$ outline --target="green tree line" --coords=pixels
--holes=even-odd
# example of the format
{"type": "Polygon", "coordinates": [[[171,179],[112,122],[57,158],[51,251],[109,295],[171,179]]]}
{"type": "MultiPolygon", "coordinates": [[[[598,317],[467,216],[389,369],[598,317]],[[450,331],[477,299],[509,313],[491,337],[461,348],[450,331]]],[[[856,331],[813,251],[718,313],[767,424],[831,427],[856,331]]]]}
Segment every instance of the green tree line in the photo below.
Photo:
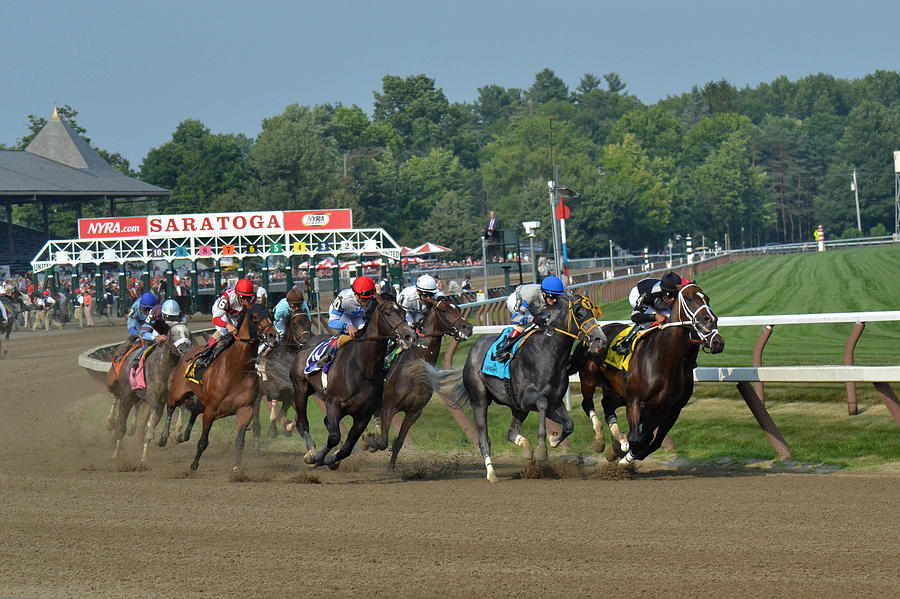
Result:
{"type": "MultiPolygon", "coordinates": [[[[573,90],[550,69],[542,70],[527,90],[491,84],[478,88],[472,103],[450,103],[434,79],[422,74],[404,78],[386,74],[374,95],[371,115],[358,106],[291,104],[280,114],[263,119],[261,132],[254,140],[240,134],[214,133],[198,119],[178,123],[169,141],[149,151],[135,172],[120,155],[103,152],[118,169],[173,191],[171,202],[142,201],[123,208],[137,213],[230,210],[351,208],[358,227],[383,227],[401,243],[411,245],[428,240],[452,247],[458,257],[480,254],[479,234],[492,208],[508,228],[530,219],[549,223],[550,211],[547,186],[557,166],[561,183],[579,192],[566,227],[571,256],[592,255],[612,241],[623,248],[660,250],[676,234],[729,242],[732,247],[810,240],[816,225],[823,224],[830,238],[893,232],[894,206],[893,151],[900,148],[900,71],[879,71],[851,81],[819,73],[792,82],[785,77],[740,90],[722,78],[647,106],[627,91],[627,83],[617,73],[585,74],[573,90]],[[850,175],[857,170],[863,231],[858,231],[850,175]]],[[[31,136],[44,123],[31,115],[31,136]]],[[[72,124],[77,112],[66,106],[64,116],[72,124]]],[[[549,225],[537,234],[549,243],[549,225]]]]}

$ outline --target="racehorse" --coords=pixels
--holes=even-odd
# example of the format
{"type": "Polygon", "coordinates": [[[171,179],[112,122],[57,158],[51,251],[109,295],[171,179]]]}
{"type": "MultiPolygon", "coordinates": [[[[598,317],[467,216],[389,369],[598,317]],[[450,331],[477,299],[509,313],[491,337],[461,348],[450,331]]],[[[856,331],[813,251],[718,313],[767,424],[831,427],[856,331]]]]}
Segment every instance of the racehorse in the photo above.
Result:
{"type": "Polygon", "coordinates": [[[448,397],[453,405],[459,407],[470,403],[489,482],[497,482],[491,459],[491,444],[487,429],[487,410],[492,401],[508,406],[512,413],[512,420],[506,436],[507,440],[521,447],[526,459],[547,460],[547,440],[546,417],[563,426],[561,433],[550,439],[550,447],[556,447],[573,431],[574,425],[562,400],[569,385],[566,365],[573,342],[577,337],[593,351],[600,352],[606,342],[606,338],[595,316],[598,312],[588,298],[577,295],[561,297],[547,324],[539,329],[518,349],[510,364],[510,379],[503,379],[482,373],[484,358],[499,335],[483,336],[474,343],[462,368],[443,371],[430,370],[432,384],[438,393],[448,397]],[[538,449],[533,453],[530,443],[520,432],[521,425],[530,411],[538,411],[538,449]]]}
{"type": "MultiPolygon", "coordinates": [[[[580,370],[581,388],[584,399],[582,407],[589,416],[594,407],[593,394],[597,383],[603,387],[602,404],[606,420],[614,437],[612,449],[615,454],[606,453],[610,461],[621,456],[620,464],[624,466],[643,459],[658,449],[692,394],[694,382],[693,374],[699,349],[715,354],[723,352],[726,343],[717,328],[717,317],[711,310],[708,297],[697,284],[689,283],[680,290],[667,323],[652,327],[639,338],[629,364],[627,374],[605,362],[599,354],[589,352],[580,370]],[[626,443],[618,430],[614,409],[626,406],[629,429],[626,443]]],[[[603,327],[608,338],[612,339],[628,325],[610,324],[603,327]]],[[[602,439],[602,425],[596,417],[591,419],[598,434],[602,439]]]]}
{"type": "Polygon", "coordinates": [[[114,422],[114,436],[116,443],[114,458],[119,456],[129,414],[137,406],[144,403],[143,411],[138,429],[141,446],[141,462],[146,464],[149,445],[153,438],[155,429],[168,396],[168,391],[173,368],[180,358],[190,350],[193,344],[188,326],[182,323],[172,324],[165,340],[157,345],[144,360],[143,370],[146,388],[133,389],[130,378],[132,370],[137,364],[144,349],[139,348],[129,354],[117,374],[114,368],[110,369],[107,388],[115,396],[116,415],[114,422]]]}
{"type": "Polygon", "coordinates": [[[329,368],[326,381],[320,369],[305,375],[304,371],[310,355],[317,345],[312,340],[299,351],[291,369],[291,379],[294,390],[295,425],[306,442],[305,463],[312,465],[327,465],[332,469],[337,469],[341,461],[349,455],[381,401],[384,384],[383,366],[388,340],[395,339],[404,349],[408,349],[417,336],[408,324],[404,313],[391,294],[383,294],[370,301],[367,307],[367,323],[359,336],[350,340],[338,351],[329,368]],[[307,411],[308,397],[314,393],[324,396],[328,437],[326,446],[317,452],[309,433],[307,411]],[[353,422],[344,442],[335,454],[328,455],[341,441],[340,420],[347,415],[352,415],[353,422]]]}
{"type": "Polygon", "coordinates": [[[279,427],[286,436],[292,433],[286,429],[287,421],[286,414],[289,402],[293,400],[293,387],[290,380],[290,369],[299,347],[312,337],[310,320],[307,314],[301,311],[291,316],[282,342],[262,355],[257,361],[257,368],[260,378],[260,392],[254,405],[254,412],[256,416],[252,422],[252,429],[257,449],[261,432],[261,423],[259,412],[263,399],[271,403],[269,437],[277,437],[279,427]]]}
{"type": "Polygon", "coordinates": [[[409,430],[419,417],[432,395],[432,389],[427,377],[421,370],[421,359],[432,365],[436,363],[444,335],[450,335],[460,342],[472,335],[472,326],[464,317],[459,307],[445,299],[434,299],[426,297],[422,300],[431,305],[422,327],[424,338],[410,349],[400,353],[391,365],[386,378],[381,406],[380,427],[376,427],[377,436],[370,434],[363,438],[361,445],[373,452],[386,449],[391,421],[396,413],[403,412],[404,418],[393,444],[390,462],[391,470],[395,467],[397,457],[409,430]]]}
{"type": "Polygon", "coordinates": [[[19,313],[26,310],[26,306],[18,289],[13,289],[11,293],[0,295],[0,301],[2,301],[6,310],[7,315],[5,319],[0,314],[0,336],[3,336],[0,340],[0,346],[2,346],[2,356],[8,353],[9,336],[14,328],[18,329],[18,325],[17,318],[19,313]]]}
{"type": "MultiPolygon", "coordinates": [[[[255,371],[255,360],[257,356],[259,342],[263,340],[273,347],[278,343],[278,334],[272,323],[269,311],[264,305],[254,304],[242,312],[234,342],[221,353],[209,366],[199,384],[186,378],[185,373],[193,357],[204,348],[197,348],[184,356],[178,362],[169,391],[166,420],[159,443],[163,447],[168,438],[172,414],[176,408],[192,394],[203,404],[202,434],[197,444],[197,452],[189,469],[196,471],[202,454],[209,444],[209,433],[214,420],[232,415],[237,415],[237,435],[235,441],[235,458],[234,471],[239,469],[245,441],[245,433],[253,415],[253,406],[258,394],[258,378],[255,371]]],[[[191,420],[197,415],[193,411],[191,420]]],[[[191,422],[187,430],[189,436],[191,422]]]]}

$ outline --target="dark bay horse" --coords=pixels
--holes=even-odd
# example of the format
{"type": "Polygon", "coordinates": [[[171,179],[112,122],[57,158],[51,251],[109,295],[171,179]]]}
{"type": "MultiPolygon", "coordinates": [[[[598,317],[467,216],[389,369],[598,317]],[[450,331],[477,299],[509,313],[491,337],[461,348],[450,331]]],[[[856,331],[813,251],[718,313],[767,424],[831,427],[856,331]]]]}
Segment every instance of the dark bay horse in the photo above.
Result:
{"type": "MultiPolygon", "coordinates": [[[[594,408],[593,395],[597,384],[601,385],[603,392],[602,404],[606,420],[613,435],[612,453],[606,452],[611,461],[617,455],[621,457],[620,465],[627,466],[634,460],[641,460],[658,449],[693,392],[693,372],[700,347],[714,354],[724,351],[725,342],[717,328],[717,317],[711,310],[708,298],[698,285],[690,282],[680,290],[667,323],[649,329],[638,341],[631,359],[627,374],[605,362],[602,355],[588,352],[580,371],[583,408],[590,418],[594,408]],[[615,408],[626,406],[629,429],[626,443],[616,424],[615,408]]],[[[603,327],[611,340],[628,325],[610,324],[603,327]]],[[[591,418],[595,429],[602,440],[602,425],[595,416],[591,418]]]]}
{"type": "Polygon", "coordinates": [[[261,432],[260,407],[263,401],[270,402],[270,425],[268,433],[270,437],[276,437],[280,429],[286,435],[291,435],[290,431],[286,430],[287,422],[286,414],[289,402],[293,401],[293,387],[290,380],[290,370],[299,347],[312,338],[310,318],[302,311],[292,315],[281,343],[264,354],[257,360],[257,369],[260,379],[260,392],[254,406],[255,417],[252,423],[252,429],[257,448],[261,432]]]}
{"type": "Polygon", "coordinates": [[[380,427],[376,427],[376,435],[367,435],[361,444],[372,452],[386,449],[391,421],[396,413],[403,412],[404,418],[393,444],[390,465],[391,470],[395,467],[397,456],[410,428],[420,416],[432,395],[432,388],[421,364],[422,360],[432,365],[436,363],[444,336],[449,335],[460,341],[467,339],[472,333],[472,326],[463,316],[461,309],[456,305],[444,299],[423,298],[431,307],[422,326],[423,336],[412,348],[400,353],[391,365],[386,378],[381,406],[380,427]]]}
{"type": "Polygon", "coordinates": [[[314,338],[298,352],[291,370],[291,379],[294,390],[294,406],[296,413],[296,427],[305,440],[307,451],[303,459],[307,464],[324,465],[336,470],[341,460],[348,456],[381,402],[384,384],[383,366],[388,340],[393,339],[408,349],[416,338],[416,334],[408,324],[404,312],[397,304],[393,296],[384,293],[372,299],[367,307],[368,321],[360,336],[349,341],[338,351],[325,377],[320,369],[306,375],[304,369],[310,354],[316,346],[315,340],[328,337],[314,338]],[[328,431],[327,445],[317,452],[310,436],[307,409],[308,397],[314,393],[325,398],[326,410],[325,424],[328,431]],[[329,454],[341,441],[340,420],[349,414],[353,421],[345,441],[336,453],[329,454]]]}
{"type": "Polygon", "coordinates": [[[499,335],[484,335],[473,344],[463,368],[437,372],[431,371],[434,390],[448,398],[458,407],[470,402],[488,478],[492,483],[497,481],[491,459],[491,444],[487,429],[487,410],[492,401],[508,406],[512,413],[512,420],[506,436],[507,440],[522,447],[525,458],[547,460],[547,440],[546,417],[561,425],[563,432],[549,440],[551,447],[556,447],[572,432],[574,425],[562,400],[569,384],[566,366],[573,341],[577,338],[588,345],[592,351],[600,352],[607,340],[595,316],[595,308],[585,296],[562,296],[547,325],[524,342],[510,363],[510,377],[508,381],[482,373],[482,366],[485,356],[499,335]],[[538,412],[538,449],[533,453],[530,443],[520,432],[521,425],[531,410],[538,412]]]}
{"type": "Polygon", "coordinates": [[[6,310],[7,318],[3,318],[0,314],[0,336],[3,336],[0,340],[0,346],[2,346],[2,355],[8,354],[9,335],[14,328],[18,331],[18,325],[17,318],[20,313],[26,311],[27,307],[22,299],[23,295],[15,288],[10,294],[4,294],[0,295],[0,301],[2,301],[6,310]]]}
{"type": "Polygon", "coordinates": [[[115,397],[116,416],[114,420],[114,437],[116,441],[115,457],[119,456],[129,414],[134,409],[144,403],[143,413],[137,428],[141,445],[141,462],[146,464],[149,445],[167,400],[169,385],[175,365],[193,346],[189,327],[181,322],[171,325],[165,340],[149,353],[144,362],[144,376],[147,387],[139,389],[132,389],[130,378],[132,368],[137,365],[144,348],[139,348],[128,355],[117,375],[112,367],[107,382],[107,388],[115,397]]]}
{"type": "MultiPolygon", "coordinates": [[[[244,446],[246,430],[253,416],[253,406],[258,394],[258,379],[255,369],[255,361],[261,339],[273,346],[278,343],[278,334],[272,323],[269,311],[264,305],[254,304],[242,313],[238,326],[238,333],[233,343],[228,347],[212,362],[203,376],[201,385],[187,379],[184,374],[189,362],[202,348],[197,348],[181,358],[176,367],[168,396],[166,421],[159,442],[161,446],[167,442],[173,410],[193,394],[203,405],[202,433],[198,441],[196,456],[190,467],[193,472],[198,468],[200,457],[209,444],[209,433],[214,420],[236,414],[238,423],[235,444],[235,470],[239,469],[244,446]]],[[[191,422],[186,431],[189,435],[191,422]]]]}

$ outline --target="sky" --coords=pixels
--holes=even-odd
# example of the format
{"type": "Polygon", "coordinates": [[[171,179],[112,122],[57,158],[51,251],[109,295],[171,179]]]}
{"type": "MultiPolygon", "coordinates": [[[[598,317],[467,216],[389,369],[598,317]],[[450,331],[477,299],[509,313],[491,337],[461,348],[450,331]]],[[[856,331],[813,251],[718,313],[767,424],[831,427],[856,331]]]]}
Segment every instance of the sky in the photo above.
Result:
{"type": "Polygon", "coordinates": [[[148,151],[167,142],[182,119],[199,119],[214,133],[242,133],[255,138],[264,119],[282,113],[287,105],[356,104],[372,115],[374,95],[386,74],[403,77],[425,73],[451,102],[474,102],[480,86],[491,85],[528,89],[538,72],[548,67],[574,91],[584,74],[617,73],[628,87],[624,90],[648,104],[724,78],[740,89],[786,76],[792,81],[817,72],[853,80],[878,70],[900,70],[900,1],[879,0],[857,3],[806,0],[706,1],[493,0],[440,2],[395,0],[306,2],[157,0],[150,2],[0,0],[0,143],[11,145],[28,133],[28,114],[50,118],[54,103],[73,107],[94,146],[124,155],[136,170],[148,151]]]}

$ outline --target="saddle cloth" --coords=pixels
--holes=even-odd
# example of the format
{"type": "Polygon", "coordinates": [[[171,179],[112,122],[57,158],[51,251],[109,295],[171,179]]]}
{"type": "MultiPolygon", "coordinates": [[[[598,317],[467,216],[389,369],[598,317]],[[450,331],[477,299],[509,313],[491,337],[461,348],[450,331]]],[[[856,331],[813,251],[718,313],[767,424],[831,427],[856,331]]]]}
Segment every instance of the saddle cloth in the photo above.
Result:
{"type": "MultiPolygon", "coordinates": [[[[506,341],[513,328],[509,327],[503,331],[495,342],[490,347],[484,359],[482,367],[482,373],[502,379],[510,379],[510,365],[513,359],[504,362],[496,361],[492,358],[500,345],[506,341]]],[[[510,351],[513,358],[524,341],[534,333],[534,329],[527,334],[521,337],[513,346],[510,351]]]]}
{"type": "MultiPolygon", "coordinates": [[[[612,350],[608,351],[604,362],[612,367],[622,371],[627,372],[631,357],[633,356],[637,342],[645,335],[657,329],[655,326],[638,332],[632,340],[630,350],[628,354],[623,356],[612,350]]],[[[636,325],[632,325],[626,327],[609,342],[609,348],[615,347],[636,325]]]]}
{"type": "Polygon", "coordinates": [[[320,368],[317,363],[319,359],[325,351],[327,346],[335,344],[337,340],[337,336],[334,336],[316,346],[309,355],[304,370],[304,374],[311,374],[311,373],[321,369],[323,373],[327,373],[331,365],[332,361],[330,361],[320,368]]]}
{"type": "Polygon", "coordinates": [[[153,350],[157,347],[158,343],[153,343],[143,350],[137,362],[130,371],[129,378],[132,390],[145,389],[146,387],[146,381],[144,371],[145,360],[153,350]]]}

